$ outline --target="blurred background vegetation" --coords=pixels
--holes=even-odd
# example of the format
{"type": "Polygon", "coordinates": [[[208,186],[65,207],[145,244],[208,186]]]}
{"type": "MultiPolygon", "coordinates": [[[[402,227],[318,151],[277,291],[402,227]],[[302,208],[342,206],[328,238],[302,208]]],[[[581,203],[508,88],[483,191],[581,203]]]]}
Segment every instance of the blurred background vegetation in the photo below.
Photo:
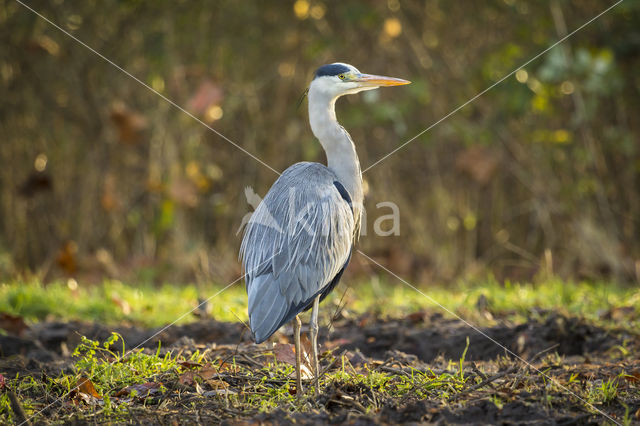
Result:
{"type": "MultiPolygon", "coordinates": [[[[481,277],[526,281],[551,275],[574,279],[610,279],[629,283],[639,281],[640,268],[640,1],[626,0],[611,11],[366,173],[368,222],[359,247],[402,276],[423,284],[481,277]],[[389,210],[375,208],[382,201],[396,202],[401,212],[400,236],[378,237],[372,232],[374,220],[389,210]]],[[[213,2],[108,0],[82,1],[28,1],[28,4],[84,42],[278,170],[302,160],[324,162],[324,154],[308,128],[306,104],[296,105],[318,65],[341,60],[368,72],[410,79],[413,85],[350,97],[338,102],[338,117],[355,140],[364,169],[613,3],[599,0],[490,0],[479,2],[434,0],[213,2]]],[[[68,277],[88,282],[112,278],[141,282],[230,282],[240,274],[237,253],[241,237],[237,232],[244,215],[251,210],[243,189],[248,185],[263,196],[277,175],[14,1],[0,0],[0,279],[35,276],[45,281],[68,277]]],[[[354,256],[351,275],[377,273],[360,256],[354,256]]]]}

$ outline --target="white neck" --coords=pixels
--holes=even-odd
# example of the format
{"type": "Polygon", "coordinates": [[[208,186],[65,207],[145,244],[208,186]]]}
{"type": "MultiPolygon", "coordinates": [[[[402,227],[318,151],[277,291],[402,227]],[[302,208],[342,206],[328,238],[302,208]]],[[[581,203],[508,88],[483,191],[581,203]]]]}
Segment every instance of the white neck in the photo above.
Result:
{"type": "Polygon", "coordinates": [[[317,89],[312,83],[308,94],[310,123],[313,134],[317,137],[324,149],[327,157],[327,165],[338,177],[341,183],[350,194],[354,208],[355,217],[359,220],[363,200],[362,179],[360,166],[354,144],[346,131],[337,121],[335,113],[335,103],[337,98],[317,89]]]}

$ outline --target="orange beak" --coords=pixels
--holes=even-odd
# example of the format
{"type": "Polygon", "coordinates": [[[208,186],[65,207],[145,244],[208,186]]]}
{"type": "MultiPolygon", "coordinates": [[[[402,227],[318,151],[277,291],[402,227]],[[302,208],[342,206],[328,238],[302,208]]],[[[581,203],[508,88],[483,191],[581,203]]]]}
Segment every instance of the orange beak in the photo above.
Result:
{"type": "Polygon", "coordinates": [[[384,76],[365,74],[361,74],[352,80],[352,81],[360,83],[364,86],[375,87],[392,86],[396,86],[409,84],[412,82],[402,79],[384,76]]]}

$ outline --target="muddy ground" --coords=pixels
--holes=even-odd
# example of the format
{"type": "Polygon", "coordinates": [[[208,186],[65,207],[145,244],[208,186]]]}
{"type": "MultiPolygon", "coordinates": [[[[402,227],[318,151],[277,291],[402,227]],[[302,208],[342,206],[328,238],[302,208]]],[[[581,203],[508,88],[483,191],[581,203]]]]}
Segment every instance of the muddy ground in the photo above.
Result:
{"type": "MultiPolygon", "coordinates": [[[[602,325],[553,312],[538,312],[527,321],[513,322],[507,318],[495,320],[494,325],[480,330],[485,336],[462,323],[431,312],[419,312],[397,319],[368,316],[338,319],[320,332],[323,355],[321,362],[325,375],[344,367],[346,361],[351,371],[364,374],[370,371],[382,372],[390,376],[411,375],[418,371],[435,377],[444,373],[456,374],[459,361],[469,340],[464,366],[465,385],[431,398],[421,398],[410,393],[400,396],[389,396],[375,387],[336,380],[329,381],[318,398],[312,396],[302,408],[289,405],[264,411],[244,405],[235,405],[217,391],[180,380],[164,383],[167,389],[161,396],[133,401],[125,414],[113,419],[77,404],[68,404],[54,396],[43,396],[41,408],[53,402],[36,420],[40,422],[177,424],[190,423],[267,424],[294,422],[304,424],[327,423],[372,424],[406,423],[467,424],[577,424],[640,423],[640,339],[637,331],[625,326],[624,321],[602,325]],[[607,381],[616,383],[618,393],[606,402],[592,390],[607,381]],[[508,351],[494,343],[491,339],[501,343],[508,351]]],[[[201,320],[189,324],[162,329],[143,329],[135,327],[113,327],[79,322],[46,322],[34,325],[21,336],[0,335],[0,374],[12,378],[17,373],[38,377],[70,371],[73,361],[70,353],[83,335],[102,342],[114,329],[122,335],[128,347],[140,346],[154,352],[162,341],[162,351],[187,354],[197,350],[206,351],[208,360],[233,360],[245,373],[237,369],[216,374],[215,381],[234,394],[249,392],[256,377],[272,386],[292,388],[294,382],[266,376],[262,369],[267,354],[273,354],[274,346],[288,348],[287,327],[270,344],[254,345],[243,324],[201,320]],[[245,372],[256,371],[255,377],[245,372]]]]}

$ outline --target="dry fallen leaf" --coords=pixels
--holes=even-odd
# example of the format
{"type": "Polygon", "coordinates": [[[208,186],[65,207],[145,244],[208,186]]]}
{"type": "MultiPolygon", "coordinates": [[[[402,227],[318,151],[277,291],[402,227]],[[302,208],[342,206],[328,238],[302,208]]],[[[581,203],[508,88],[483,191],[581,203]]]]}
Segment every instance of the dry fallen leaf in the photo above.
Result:
{"type": "Polygon", "coordinates": [[[78,392],[86,394],[96,398],[101,398],[101,397],[96,390],[91,380],[83,376],[78,380],[78,384],[77,386],[78,392]]]}
{"type": "Polygon", "coordinates": [[[145,398],[161,391],[162,384],[154,382],[146,382],[148,383],[130,385],[117,392],[115,396],[117,397],[126,396],[130,396],[135,391],[135,397],[140,398],[145,398]]]}
{"type": "Polygon", "coordinates": [[[339,339],[328,341],[323,344],[323,347],[327,349],[328,350],[330,350],[351,344],[353,342],[349,339],[345,338],[339,338],[339,339]]]}
{"type": "Polygon", "coordinates": [[[427,315],[425,311],[419,311],[407,315],[407,317],[406,317],[411,323],[416,324],[424,322],[426,315],[427,315]]]}
{"type": "Polygon", "coordinates": [[[496,170],[499,163],[499,159],[497,155],[489,149],[480,145],[474,145],[469,147],[457,154],[456,163],[456,168],[460,171],[466,173],[477,182],[482,185],[487,184],[496,170]]]}
{"type": "Polygon", "coordinates": [[[57,263],[60,267],[67,275],[71,275],[75,273],[77,269],[77,262],[76,255],[77,257],[78,248],[77,244],[73,241],[67,241],[63,246],[58,252],[56,259],[57,263]]]}
{"type": "Polygon", "coordinates": [[[83,402],[88,405],[101,405],[104,403],[101,396],[99,395],[90,379],[83,376],[78,379],[77,386],[71,394],[72,398],[72,401],[76,404],[80,402],[83,402]]]}
{"type": "Polygon", "coordinates": [[[123,102],[115,102],[111,109],[111,119],[118,131],[119,136],[119,140],[121,143],[130,145],[135,144],[141,141],[144,131],[147,127],[147,122],[144,116],[138,113],[131,111],[123,102]]]}
{"type": "Polygon", "coordinates": [[[195,380],[196,372],[192,371],[187,371],[179,376],[178,382],[183,385],[190,386],[192,386],[195,382],[195,380]]]}
{"type": "Polygon", "coordinates": [[[185,369],[193,369],[198,367],[202,367],[202,365],[203,364],[192,361],[188,361],[187,360],[183,361],[179,361],[179,364],[185,369]]]}
{"type": "Polygon", "coordinates": [[[273,352],[277,361],[280,362],[286,363],[290,365],[295,365],[296,361],[295,350],[293,345],[287,343],[285,344],[276,344],[273,349],[273,352]]]}
{"type": "Polygon", "coordinates": [[[191,368],[190,370],[186,371],[179,376],[179,383],[184,385],[191,386],[197,385],[195,378],[197,377],[201,378],[205,382],[210,381],[219,375],[220,371],[230,371],[233,367],[226,363],[221,363],[220,366],[216,366],[210,363],[203,365],[188,361],[180,363],[185,368],[191,368]],[[202,368],[197,369],[198,365],[202,368]]]}
{"type": "MultiPolygon", "coordinates": [[[[273,351],[277,361],[294,366],[296,365],[296,358],[294,345],[288,344],[276,344],[273,351]]],[[[311,379],[313,376],[310,366],[310,358],[309,354],[305,352],[304,348],[305,346],[304,342],[301,342],[302,350],[302,354],[301,373],[303,379],[311,379]]]]}
{"type": "Polygon", "coordinates": [[[207,363],[197,372],[198,376],[200,376],[204,381],[211,379],[219,374],[220,369],[213,366],[209,363],[207,363]]]}
{"type": "Polygon", "coordinates": [[[636,369],[632,371],[624,376],[625,380],[633,383],[640,382],[640,369],[636,369]]]}
{"type": "Polygon", "coordinates": [[[215,390],[224,389],[228,388],[228,384],[225,381],[217,379],[208,379],[210,380],[205,380],[205,383],[210,387],[215,390]]]}
{"type": "Polygon", "coordinates": [[[14,315],[7,313],[0,313],[0,329],[4,330],[8,333],[17,336],[22,336],[26,330],[30,329],[29,328],[22,317],[14,315]]]}

